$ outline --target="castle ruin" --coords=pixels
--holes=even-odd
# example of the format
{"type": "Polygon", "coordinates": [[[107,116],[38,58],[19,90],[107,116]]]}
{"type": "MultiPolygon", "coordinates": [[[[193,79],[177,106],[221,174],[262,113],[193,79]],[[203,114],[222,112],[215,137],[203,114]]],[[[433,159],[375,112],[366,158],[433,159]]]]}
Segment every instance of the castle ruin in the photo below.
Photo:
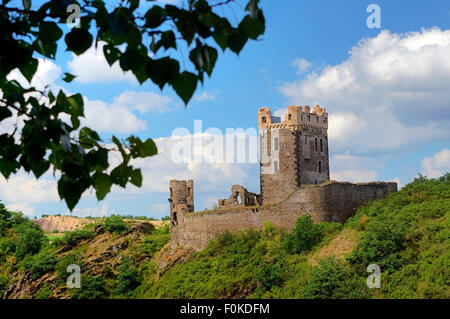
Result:
{"type": "Polygon", "coordinates": [[[253,193],[238,184],[232,186],[230,198],[218,199],[218,209],[194,212],[193,181],[170,180],[170,210],[172,245],[175,247],[179,245],[197,250],[202,249],[208,241],[226,231],[236,231],[251,228],[260,228],[264,222],[269,221],[287,230],[293,227],[298,217],[304,214],[309,214],[315,222],[326,221],[343,222],[354,214],[358,207],[370,201],[384,197],[397,190],[397,184],[393,182],[354,183],[331,181],[329,177],[328,126],[328,112],[317,105],[312,109],[308,106],[289,106],[283,120],[273,115],[268,107],[260,108],[258,112],[258,122],[260,134],[260,194],[253,193]]]}

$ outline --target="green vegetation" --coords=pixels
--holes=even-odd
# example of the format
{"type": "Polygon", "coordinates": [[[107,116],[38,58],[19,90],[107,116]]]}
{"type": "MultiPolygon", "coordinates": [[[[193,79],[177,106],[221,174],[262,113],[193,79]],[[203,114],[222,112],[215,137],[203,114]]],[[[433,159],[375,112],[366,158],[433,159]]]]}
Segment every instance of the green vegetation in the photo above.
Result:
{"type": "Polygon", "coordinates": [[[105,230],[110,231],[108,232],[120,234],[126,232],[129,228],[124,222],[122,217],[118,215],[113,215],[105,219],[104,226],[105,230]]]}
{"type": "Polygon", "coordinates": [[[313,223],[312,219],[308,214],[297,219],[296,224],[293,229],[291,233],[286,236],[283,242],[283,246],[288,252],[292,254],[310,250],[321,241],[322,237],[322,233],[317,225],[313,223]]]}
{"type": "Polygon", "coordinates": [[[50,243],[44,239],[43,232],[20,213],[9,211],[0,203],[0,294],[4,293],[12,283],[25,276],[43,281],[32,297],[39,298],[146,298],[450,298],[450,219],[450,173],[438,179],[428,179],[420,176],[400,191],[362,207],[344,224],[325,222],[314,224],[309,216],[300,217],[291,232],[287,233],[267,222],[261,230],[249,230],[236,233],[225,233],[209,243],[204,250],[174,257],[179,252],[170,250],[170,226],[167,224],[148,233],[133,233],[130,221],[125,221],[119,216],[113,216],[85,226],[83,229],[70,232],[50,243]],[[69,264],[78,264],[82,270],[82,289],[65,289],[66,269],[69,264]],[[381,289],[369,289],[366,285],[368,264],[377,263],[381,269],[381,289]],[[329,247],[331,241],[347,233],[353,233],[351,249],[345,254],[340,254],[341,247],[329,247]]]}

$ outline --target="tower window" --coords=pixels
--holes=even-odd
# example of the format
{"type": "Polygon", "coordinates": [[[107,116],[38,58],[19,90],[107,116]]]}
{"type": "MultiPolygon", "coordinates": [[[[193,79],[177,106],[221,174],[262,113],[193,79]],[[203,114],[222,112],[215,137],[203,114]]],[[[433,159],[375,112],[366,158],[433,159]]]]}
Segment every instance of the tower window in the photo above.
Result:
{"type": "Polygon", "coordinates": [[[311,120],[310,115],[307,115],[307,120],[310,121],[311,120]]]}
{"type": "Polygon", "coordinates": [[[318,151],[318,141],[316,137],[315,140],[315,151],[318,151]]]}
{"type": "Polygon", "coordinates": [[[266,117],[262,117],[262,123],[266,123],[266,117]]]}
{"type": "Polygon", "coordinates": [[[274,173],[278,173],[278,161],[274,161],[274,173]]]}
{"type": "Polygon", "coordinates": [[[291,114],[288,114],[288,120],[291,120],[291,116],[292,118],[291,114]]]}
{"type": "Polygon", "coordinates": [[[325,116],[323,119],[323,123],[327,123],[327,118],[325,116]]]}
{"type": "Polygon", "coordinates": [[[321,173],[322,173],[322,161],[318,161],[318,172],[321,173]]]}
{"type": "Polygon", "coordinates": [[[323,139],[320,139],[320,151],[323,152],[323,139]]]}
{"type": "Polygon", "coordinates": [[[275,137],[274,140],[274,150],[277,151],[278,151],[279,147],[279,141],[278,137],[275,137]]]}

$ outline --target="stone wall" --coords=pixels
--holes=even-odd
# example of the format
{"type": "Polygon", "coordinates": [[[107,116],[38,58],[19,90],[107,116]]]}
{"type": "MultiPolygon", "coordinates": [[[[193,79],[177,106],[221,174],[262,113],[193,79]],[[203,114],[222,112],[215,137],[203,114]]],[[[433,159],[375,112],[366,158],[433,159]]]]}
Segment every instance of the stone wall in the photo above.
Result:
{"type": "Polygon", "coordinates": [[[294,225],[298,217],[306,213],[310,214],[315,222],[326,221],[332,221],[343,222],[355,213],[356,209],[363,204],[379,198],[383,198],[388,194],[397,190],[397,183],[381,182],[354,184],[342,182],[329,181],[318,185],[308,185],[298,188],[279,203],[261,206],[224,208],[215,210],[192,213],[183,213],[179,214],[177,225],[172,224],[171,233],[173,247],[179,245],[196,250],[204,248],[208,241],[227,231],[232,232],[252,228],[260,228],[264,222],[268,221],[289,231],[294,225]]]}

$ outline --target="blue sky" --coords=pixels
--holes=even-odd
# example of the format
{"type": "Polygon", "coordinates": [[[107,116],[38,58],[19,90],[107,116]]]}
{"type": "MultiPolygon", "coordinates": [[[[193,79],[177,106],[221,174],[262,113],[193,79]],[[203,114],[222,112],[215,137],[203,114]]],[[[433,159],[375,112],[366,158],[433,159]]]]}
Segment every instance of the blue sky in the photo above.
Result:
{"type": "MultiPolygon", "coordinates": [[[[143,162],[144,186],[139,190],[134,187],[113,191],[103,202],[97,202],[91,191],[86,193],[73,214],[82,216],[118,213],[161,217],[168,214],[168,183],[170,178],[194,178],[196,211],[210,206],[219,198],[228,197],[231,184],[243,184],[252,191],[259,192],[259,164],[180,165],[169,162],[170,143],[167,139],[175,128],[183,127],[193,132],[194,120],[202,120],[203,128],[216,127],[224,132],[226,128],[257,128],[257,109],[265,105],[281,114],[288,105],[320,105],[327,108],[330,118],[330,152],[332,178],[351,181],[394,180],[403,185],[409,182],[420,172],[434,177],[450,169],[449,133],[450,127],[450,4],[447,0],[417,1],[277,1],[261,0],[266,20],[266,32],[259,41],[250,41],[238,57],[229,51],[220,55],[212,76],[198,89],[194,98],[187,108],[169,87],[162,90],[148,81],[141,86],[128,75],[107,68],[99,55],[92,50],[83,58],[76,58],[61,49],[56,59],[44,65],[41,77],[71,92],[81,92],[87,99],[86,123],[95,127],[107,141],[113,133],[123,137],[133,134],[146,138],[151,137],[156,139],[162,153],[143,162]],[[372,2],[381,7],[381,29],[368,29],[366,8],[372,2]],[[79,75],[70,85],[60,80],[63,71],[79,75]]],[[[65,203],[58,200],[54,181],[49,174],[37,181],[22,172],[8,181],[0,181],[0,199],[13,209],[21,209],[31,216],[52,213],[67,213],[65,203]]]]}

